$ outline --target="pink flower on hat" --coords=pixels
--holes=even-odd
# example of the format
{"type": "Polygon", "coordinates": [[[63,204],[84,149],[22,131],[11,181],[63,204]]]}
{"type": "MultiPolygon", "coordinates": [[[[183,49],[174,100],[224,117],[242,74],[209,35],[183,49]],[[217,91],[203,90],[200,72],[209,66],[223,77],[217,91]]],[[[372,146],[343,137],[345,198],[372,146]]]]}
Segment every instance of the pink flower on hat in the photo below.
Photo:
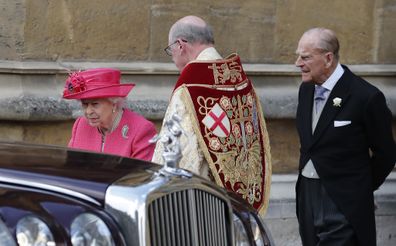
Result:
{"type": "Polygon", "coordinates": [[[76,93],[81,92],[86,90],[86,82],[84,78],[78,73],[80,72],[75,72],[71,74],[70,73],[66,86],[67,86],[67,90],[71,93],[76,93]]]}

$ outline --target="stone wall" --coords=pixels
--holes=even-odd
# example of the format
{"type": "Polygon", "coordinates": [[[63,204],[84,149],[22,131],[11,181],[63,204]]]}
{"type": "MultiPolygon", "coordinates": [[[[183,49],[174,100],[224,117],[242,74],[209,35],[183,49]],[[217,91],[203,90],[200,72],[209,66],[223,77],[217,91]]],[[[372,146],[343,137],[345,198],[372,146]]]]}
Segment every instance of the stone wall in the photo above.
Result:
{"type": "Polygon", "coordinates": [[[167,45],[168,31],[172,23],[180,17],[191,14],[199,15],[208,21],[213,27],[217,46],[223,55],[238,51],[244,62],[255,63],[289,64],[294,62],[296,44],[303,31],[314,26],[322,26],[334,29],[338,34],[341,44],[341,62],[351,64],[396,63],[396,34],[393,30],[396,25],[396,0],[336,0],[332,1],[314,0],[251,0],[247,1],[233,0],[222,0],[218,1],[204,0],[198,1],[164,0],[143,1],[135,0],[59,0],[55,1],[41,0],[16,0],[10,1],[0,0],[0,60],[43,60],[52,61],[79,60],[112,61],[170,61],[162,49],[167,45]]]}

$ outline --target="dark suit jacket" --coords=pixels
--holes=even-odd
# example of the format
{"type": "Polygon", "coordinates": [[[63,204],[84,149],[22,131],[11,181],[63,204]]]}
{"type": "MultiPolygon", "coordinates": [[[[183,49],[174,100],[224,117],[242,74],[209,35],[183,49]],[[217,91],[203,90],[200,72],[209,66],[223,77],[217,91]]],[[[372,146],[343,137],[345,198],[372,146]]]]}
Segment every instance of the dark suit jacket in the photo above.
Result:
{"type": "MultiPolygon", "coordinates": [[[[361,78],[353,74],[347,67],[343,66],[345,72],[332,90],[325,105],[315,130],[312,135],[312,111],[314,87],[314,83],[302,83],[299,92],[299,101],[296,118],[298,131],[300,139],[300,150],[299,179],[302,169],[309,159],[313,161],[315,168],[327,192],[352,225],[357,235],[361,245],[375,245],[376,238],[373,193],[384,181],[387,176],[393,169],[396,161],[396,149],[392,134],[392,115],[386,104],[385,98],[382,92],[361,78]],[[351,124],[340,127],[334,127],[334,121],[351,121],[351,124]],[[337,97],[342,99],[340,107],[334,106],[332,100],[337,97]]],[[[297,208],[297,217],[299,212],[297,208]]]]}

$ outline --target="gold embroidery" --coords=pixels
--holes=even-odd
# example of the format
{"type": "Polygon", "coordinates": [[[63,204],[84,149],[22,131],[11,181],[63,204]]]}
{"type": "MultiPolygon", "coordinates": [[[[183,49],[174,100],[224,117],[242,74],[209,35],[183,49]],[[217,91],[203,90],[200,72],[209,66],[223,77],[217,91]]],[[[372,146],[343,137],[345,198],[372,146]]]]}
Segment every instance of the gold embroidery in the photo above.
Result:
{"type": "Polygon", "coordinates": [[[199,104],[199,108],[198,110],[201,115],[207,115],[211,109],[218,99],[216,98],[209,97],[207,98],[200,96],[198,96],[197,100],[198,106],[199,104]]]}
{"type": "Polygon", "coordinates": [[[261,187],[262,179],[262,161],[260,153],[260,143],[256,140],[248,150],[243,149],[238,157],[236,162],[240,163],[239,170],[242,174],[240,177],[241,186],[236,192],[241,194],[243,198],[247,198],[248,202],[252,204],[261,200],[261,195],[262,191],[261,187]]]}
{"type": "Polygon", "coordinates": [[[256,111],[252,102],[253,95],[249,93],[243,96],[237,95],[230,98],[223,96],[219,99],[210,97],[206,98],[199,96],[197,102],[199,106],[198,111],[200,115],[206,115],[218,100],[221,107],[226,113],[232,124],[232,129],[231,134],[227,137],[217,137],[206,127],[203,136],[209,144],[210,152],[214,156],[213,163],[218,167],[216,173],[224,175],[224,181],[229,182],[233,190],[238,193],[251,204],[261,201],[263,176],[261,151],[260,136],[258,130],[253,128],[253,119],[256,118],[256,111]]]}
{"type": "Polygon", "coordinates": [[[213,70],[213,74],[215,82],[215,84],[225,84],[228,80],[232,83],[240,82],[242,81],[242,77],[241,72],[242,72],[242,68],[237,62],[233,61],[229,63],[223,63],[218,66],[214,62],[211,67],[210,65],[208,68],[213,70]]]}

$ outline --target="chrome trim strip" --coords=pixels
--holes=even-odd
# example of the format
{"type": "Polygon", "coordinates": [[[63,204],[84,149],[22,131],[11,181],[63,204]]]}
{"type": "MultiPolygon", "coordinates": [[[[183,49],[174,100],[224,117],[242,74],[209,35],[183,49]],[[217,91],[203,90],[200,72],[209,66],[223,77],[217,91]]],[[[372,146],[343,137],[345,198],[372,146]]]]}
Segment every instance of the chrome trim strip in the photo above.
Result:
{"type": "Polygon", "coordinates": [[[17,178],[12,178],[4,177],[4,176],[0,178],[2,182],[5,182],[10,184],[14,184],[33,187],[35,188],[42,189],[49,191],[57,192],[84,200],[99,206],[101,206],[101,204],[96,200],[84,194],[74,191],[59,187],[51,185],[39,183],[38,182],[22,180],[17,178]]]}

